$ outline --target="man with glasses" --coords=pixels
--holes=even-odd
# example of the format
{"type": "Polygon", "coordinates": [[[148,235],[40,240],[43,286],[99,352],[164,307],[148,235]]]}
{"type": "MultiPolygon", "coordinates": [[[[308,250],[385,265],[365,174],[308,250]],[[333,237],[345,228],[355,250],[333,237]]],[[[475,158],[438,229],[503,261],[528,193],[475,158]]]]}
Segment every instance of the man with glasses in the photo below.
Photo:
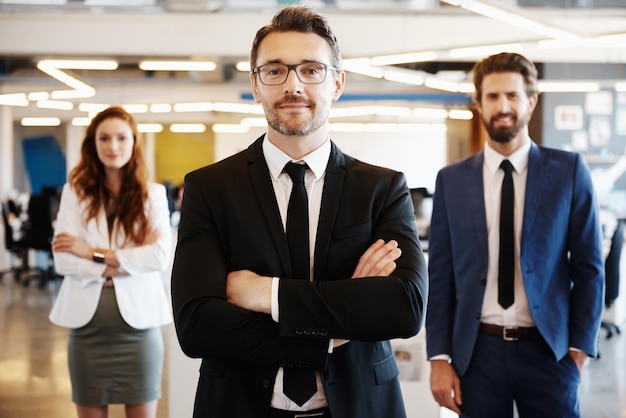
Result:
{"type": "Polygon", "coordinates": [[[332,103],[339,98],[346,83],[337,41],[325,18],[304,7],[288,6],[273,17],[272,23],[258,30],[251,50],[251,85],[255,100],[262,104],[268,124],[267,132],[245,151],[187,175],[172,280],[172,298],[179,341],[186,355],[202,358],[193,417],[272,417],[397,418],[406,417],[398,376],[398,370],[389,339],[415,336],[422,322],[427,289],[426,266],[417,236],[411,197],[403,173],[369,165],[342,153],[329,137],[329,114],[332,103]]]}

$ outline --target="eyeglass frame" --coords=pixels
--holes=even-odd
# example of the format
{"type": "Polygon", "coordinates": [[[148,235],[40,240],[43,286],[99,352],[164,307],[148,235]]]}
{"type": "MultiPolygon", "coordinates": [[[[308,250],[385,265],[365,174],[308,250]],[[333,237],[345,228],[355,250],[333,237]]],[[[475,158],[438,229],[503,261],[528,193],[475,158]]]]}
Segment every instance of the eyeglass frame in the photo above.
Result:
{"type": "Polygon", "coordinates": [[[330,70],[338,72],[342,70],[331,65],[325,63],[314,61],[307,61],[297,64],[286,64],[278,62],[270,62],[256,67],[252,70],[252,74],[258,75],[260,83],[267,86],[278,86],[283,84],[287,81],[289,77],[289,73],[293,70],[296,75],[297,79],[304,84],[311,85],[316,85],[321,84],[325,81],[329,71],[330,70]],[[263,67],[270,65],[281,65],[288,68],[287,70],[284,81],[276,84],[266,84],[262,79],[260,75],[259,70],[263,67]],[[296,67],[307,64],[318,64],[324,67],[325,71],[324,77],[321,81],[313,83],[301,80],[296,67]]]}

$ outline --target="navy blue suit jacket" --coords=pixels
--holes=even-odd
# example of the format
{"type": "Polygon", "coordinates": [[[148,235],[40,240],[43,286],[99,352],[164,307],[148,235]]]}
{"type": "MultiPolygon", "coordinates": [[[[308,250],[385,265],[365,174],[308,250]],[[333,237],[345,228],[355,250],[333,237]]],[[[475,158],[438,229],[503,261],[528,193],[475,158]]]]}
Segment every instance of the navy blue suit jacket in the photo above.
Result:
{"type": "Polygon", "coordinates": [[[227,302],[225,288],[227,272],[248,269],[264,276],[291,277],[291,269],[287,243],[268,168],[263,155],[260,138],[245,151],[186,176],[178,240],[172,275],[172,295],[176,329],[182,349],[189,356],[202,358],[194,412],[194,417],[264,417],[268,415],[275,377],[279,367],[309,367],[320,372],[332,415],[338,417],[381,418],[400,418],[406,416],[398,379],[398,367],[388,339],[415,335],[420,328],[425,310],[427,287],[426,263],[417,237],[412,202],[405,178],[401,173],[363,163],[344,154],[333,144],[326,171],[314,255],[314,282],[281,279],[279,290],[279,324],[268,315],[245,310],[227,302]],[[377,238],[397,240],[403,252],[391,277],[351,278],[360,257],[377,238]],[[329,338],[350,339],[348,343],[328,354],[329,338]]]}
{"type": "MultiPolygon", "coordinates": [[[[598,210],[588,168],[579,154],[541,147],[533,143],[530,149],[520,251],[520,260],[524,286],[533,320],[557,359],[561,359],[573,346],[593,356],[597,355],[597,341],[601,317],[604,287],[604,271],[598,210]]],[[[448,353],[458,374],[463,376],[470,362],[478,333],[488,265],[488,243],[483,190],[483,152],[443,168],[438,175],[435,189],[429,246],[429,264],[430,286],[426,325],[428,357],[448,353]]]]}

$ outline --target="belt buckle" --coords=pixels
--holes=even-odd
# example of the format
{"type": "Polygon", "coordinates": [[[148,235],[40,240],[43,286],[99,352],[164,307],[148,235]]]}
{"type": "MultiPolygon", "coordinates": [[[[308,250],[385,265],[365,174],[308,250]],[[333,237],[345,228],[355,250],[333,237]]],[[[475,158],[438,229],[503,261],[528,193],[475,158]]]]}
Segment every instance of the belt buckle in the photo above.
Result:
{"type": "Polygon", "coordinates": [[[507,333],[510,330],[514,330],[518,328],[519,327],[509,326],[504,326],[503,329],[503,334],[502,336],[505,341],[516,341],[519,339],[517,338],[508,336],[507,333]]]}
{"type": "Polygon", "coordinates": [[[312,413],[308,413],[298,414],[294,415],[294,418],[305,418],[318,417],[322,417],[324,416],[324,412],[323,411],[321,412],[312,413]]]}

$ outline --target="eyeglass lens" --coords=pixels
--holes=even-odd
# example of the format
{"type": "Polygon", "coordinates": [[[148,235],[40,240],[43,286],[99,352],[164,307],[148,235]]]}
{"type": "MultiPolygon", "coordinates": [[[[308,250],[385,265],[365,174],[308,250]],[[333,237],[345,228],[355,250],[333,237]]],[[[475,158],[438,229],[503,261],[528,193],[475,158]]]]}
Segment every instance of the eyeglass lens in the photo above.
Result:
{"type": "Polygon", "coordinates": [[[276,85],[283,84],[287,79],[290,70],[293,68],[300,82],[307,84],[317,84],[322,83],[325,79],[327,71],[327,67],[325,64],[314,62],[309,62],[296,65],[288,65],[277,63],[266,64],[258,67],[258,73],[262,83],[269,85],[276,85]]]}

